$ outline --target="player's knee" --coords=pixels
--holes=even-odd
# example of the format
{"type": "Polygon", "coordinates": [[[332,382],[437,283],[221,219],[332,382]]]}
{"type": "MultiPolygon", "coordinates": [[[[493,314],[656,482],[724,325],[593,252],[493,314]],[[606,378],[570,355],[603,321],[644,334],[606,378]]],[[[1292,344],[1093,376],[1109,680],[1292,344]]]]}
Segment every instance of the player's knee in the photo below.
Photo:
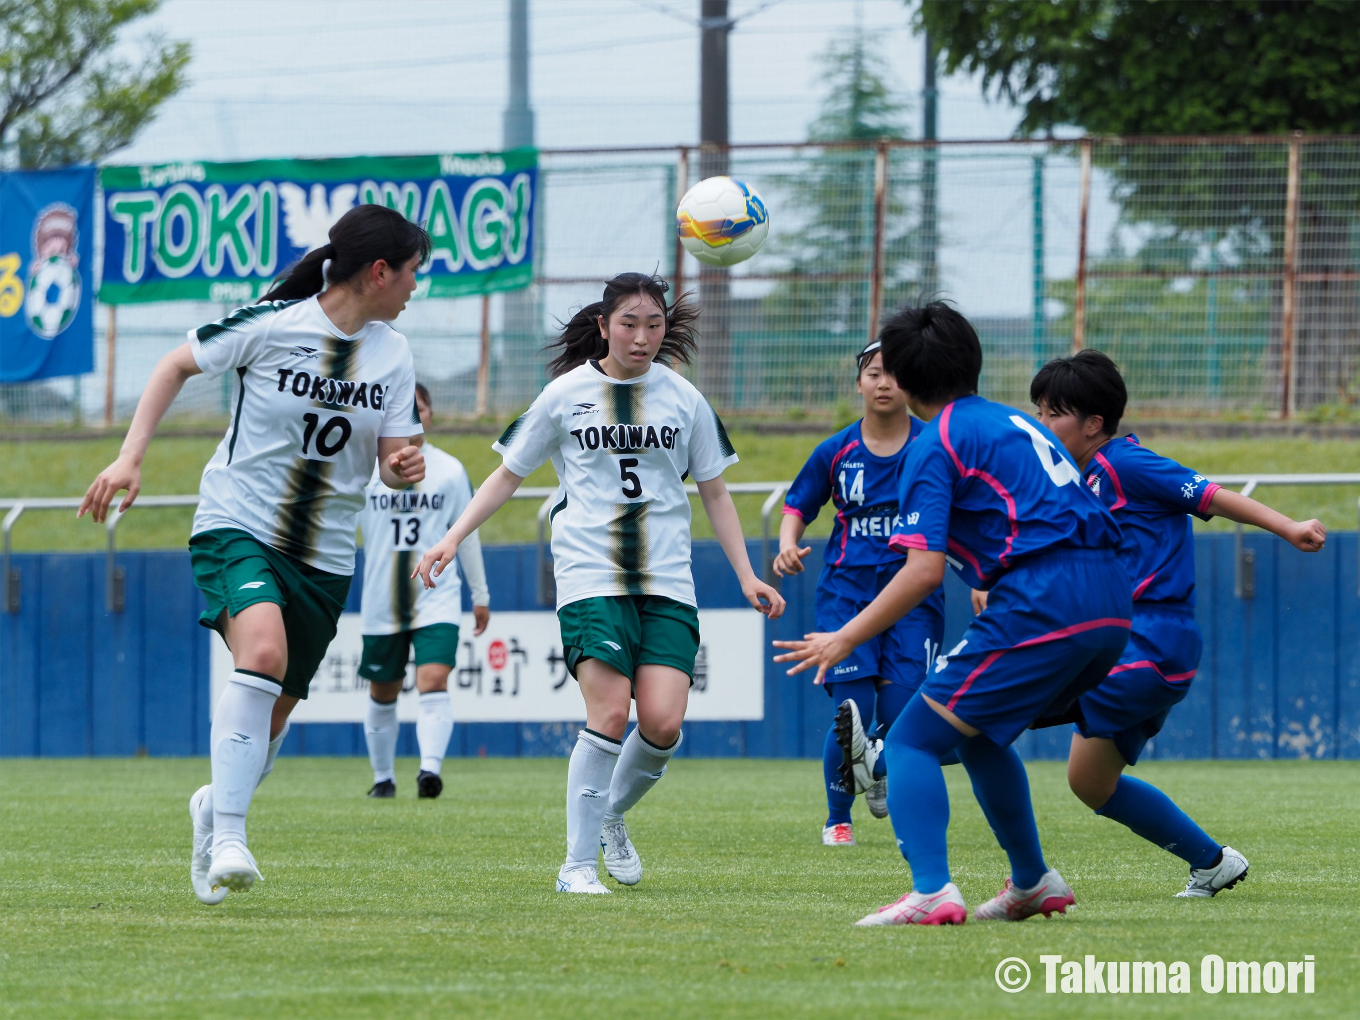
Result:
{"type": "Polygon", "coordinates": [[[627,704],[605,706],[599,710],[597,716],[601,733],[620,740],[627,727],[629,714],[629,708],[627,704]]]}
{"type": "Polygon", "coordinates": [[[660,719],[650,718],[644,722],[640,721],[639,726],[642,736],[655,747],[662,748],[669,748],[673,746],[679,737],[684,717],[666,715],[660,719]]]}
{"type": "Polygon", "coordinates": [[[394,683],[370,683],[370,695],[373,701],[379,704],[390,704],[398,700],[401,689],[401,683],[399,681],[394,683]]]}
{"type": "Polygon", "coordinates": [[[287,646],[265,641],[260,642],[243,654],[237,664],[241,668],[273,677],[281,682],[287,670],[287,646]]]}
{"type": "Polygon", "coordinates": [[[1070,789],[1085,805],[1093,810],[1097,810],[1105,804],[1113,793],[1118,776],[1111,780],[1102,775],[1098,775],[1076,767],[1069,763],[1068,780],[1070,789]]]}

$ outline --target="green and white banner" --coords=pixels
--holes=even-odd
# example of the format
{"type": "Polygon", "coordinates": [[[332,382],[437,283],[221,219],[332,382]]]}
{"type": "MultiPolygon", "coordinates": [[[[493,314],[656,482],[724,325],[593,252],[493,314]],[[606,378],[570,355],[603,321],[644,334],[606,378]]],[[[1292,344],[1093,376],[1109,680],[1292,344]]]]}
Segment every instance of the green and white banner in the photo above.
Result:
{"type": "Polygon", "coordinates": [[[533,275],[533,208],[537,184],[537,150],[522,149],[497,153],[221,163],[191,162],[141,166],[113,166],[100,169],[105,239],[100,301],[111,304],[172,300],[251,301],[264,292],[279,273],[308,251],[327,243],[328,230],[346,211],[361,203],[382,203],[426,227],[434,243],[431,258],[421,269],[417,297],[455,297],[527,287],[533,275]]]}

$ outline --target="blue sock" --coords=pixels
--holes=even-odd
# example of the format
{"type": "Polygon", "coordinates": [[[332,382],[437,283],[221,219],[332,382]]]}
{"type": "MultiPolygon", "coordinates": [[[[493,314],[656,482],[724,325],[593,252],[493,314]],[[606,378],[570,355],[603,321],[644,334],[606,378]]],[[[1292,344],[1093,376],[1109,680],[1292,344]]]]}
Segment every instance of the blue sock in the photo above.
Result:
{"type": "MultiPolygon", "coordinates": [[[[887,733],[913,694],[912,690],[896,683],[888,682],[877,688],[876,714],[877,724],[877,735],[881,738],[887,733]]],[[[876,780],[886,776],[886,754],[880,754],[873,771],[873,775],[876,780]]]]}
{"type": "Polygon", "coordinates": [[[1018,753],[1010,746],[1002,747],[982,734],[963,741],[959,748],[959,757],[968,773],[977,800],[1000,845],[1007,854],[1011,867],[1012,882],[1020,889],[1028,889],[1038,884],[1048,869],[1043,857],[1033,813],[1027,774],[1018,753]]]}
{"type": "MultiPolygon", "coordinates": [[[[828,818],[826,826],[850,822],[854,794],[843,787],[839,771],[843,756],[832,725],[828,730],[824,746],[823,764],[828,806],[828,818]]],[[[863,721],[873,719],[875,690],[871,679],[844,681],[826,685],[836,710],[845,699],[851,698],[855,701],[863,721]]]]}
{"type": "Polygon", "coordinates": [[[937,892],[950,881],[946,838],[949,819],[949,803],[940,760],[965,738],[918,696],[910,700],[887,735],[884,746],[888,751],[888,806],[899,847],[912,871],[914,891],[924,894],[937,892]]]}
{"type": "Polygon", "coordinates": [[[1149,784],[1132,777],[1121,775],[1113,795],[1095,813],[1122,823],[1138,835],[1184,860],[1193,868],[1204,868],[1212,866],[1222,847],[1211,838],[1165,794],[1149,784]]]}

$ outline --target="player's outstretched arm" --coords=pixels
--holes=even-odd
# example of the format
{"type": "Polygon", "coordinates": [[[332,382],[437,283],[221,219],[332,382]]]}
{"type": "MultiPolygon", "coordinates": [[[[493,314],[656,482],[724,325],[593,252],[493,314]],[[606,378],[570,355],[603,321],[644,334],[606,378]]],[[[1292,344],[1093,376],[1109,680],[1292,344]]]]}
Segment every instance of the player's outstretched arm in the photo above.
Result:
{"type": "Polygon", "coordinates": [[[140,490],[142,463],[151,438],[165,413],[189,377],[202,373],[187,342],[165,355],[156,365],[139,400],[133,419],[117,459],[99,474],[88,489],[77,512],[78,518],[89,512],[97,523],[106,519],[109,506],[116,493],[124,488],[128,492],[117,510],[123,513],[132,505],[140,490]]]}
{"type": "Polygon", "coordinates": [[[811,547],[799,547],[799,543],[806,529],[806,523],[800,515],[786,512],[782,518],[779,537],[779,551],[773,562],[773,570],[781,577],[804,572],[803,559],[811,553],[811,547]]]}
{"type": "Polygon", "coordinates": [[[905,564],[872,602],[835,633],[807,633],[801,641],[773,641],[776,647],[788,649],[786,653],[775,657],[775,662],[797,662],[786,673],[790,676],[816,666],[815,684],[822,684],[828,669],[846,658],[854,648],[887,629],[913,609],[943,582],[945,567],[944,553],[912,549],[905,564]]]}
{"type": "Polygon", "coordinates": [[[776,589],[760,580],[751,567],[737,511],[721,476],[696,483],[706,512],[716,535],[739,581],[743,594],[754,608],[772,620],[781,616],[785,607],[785,601],[776,589]]]}
{"type": "Polygon", "coordinates": [[[379,437],[377,460],[381,479],[387,487],[397,490],[402,490],[424,479],[425,469],[423,454],[418,446],[413,445],[410,438],[394,437],[379,437]]]}
{"type": "Polygon", "coordinates": [[[1326,536],[1326,526],[1316,519],[1298,522],[1274,510],[1255,500],[1224,488],[1219,488],[1213,494],[1208,508],[1210,512],[1236,522],[1256,526],[1275,534],[1301,551],[1318,552],[1324,547],[1326,536]]]}
{"type": "Polygon", "coordinates": [[[426,588],[433,588],[437,577],[452,563],[463,540],[478,528],[508,501],[523,481],[523,477],[515,474],[502,465],[493,472],[476,492],[458,519],[442,539],[425,553],[411,576],[419,576],[426,588]]]}

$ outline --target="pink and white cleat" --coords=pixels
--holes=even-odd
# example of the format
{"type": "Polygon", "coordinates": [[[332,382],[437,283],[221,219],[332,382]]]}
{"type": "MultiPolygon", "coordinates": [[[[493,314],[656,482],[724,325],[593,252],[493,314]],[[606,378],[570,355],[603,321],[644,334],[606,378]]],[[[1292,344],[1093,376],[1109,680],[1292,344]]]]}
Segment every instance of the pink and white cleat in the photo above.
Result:
{"type": "Polygon", "coordinates": [[[1054,913],[1065,913],[1067,908],[1075,904],[1074,893],[1056,870],[1049,869],[1037,885],[1029,889],[1018,889],[1009,878],[996,896],[976,909],[973,916],[980,921],[992,920],[1021,921],[1038,913],[1048,917],[1054,913]]]}
{"type": "Polygon", "coordinates": [[[853,833],[853,829],[851,823],[838,823],[824,828],[822,835],[822,842],[824,846],[855,846],[856,842],[853,833]]]}
{"type": "Polygon", "coordinates": [[[885,906],[856,922],[856,926],[965,924],[968,914],[962,895],[955,884],[951,882],[935,893],[926,895],[915,892],[908,893],[894,903],[885,906]]]}

